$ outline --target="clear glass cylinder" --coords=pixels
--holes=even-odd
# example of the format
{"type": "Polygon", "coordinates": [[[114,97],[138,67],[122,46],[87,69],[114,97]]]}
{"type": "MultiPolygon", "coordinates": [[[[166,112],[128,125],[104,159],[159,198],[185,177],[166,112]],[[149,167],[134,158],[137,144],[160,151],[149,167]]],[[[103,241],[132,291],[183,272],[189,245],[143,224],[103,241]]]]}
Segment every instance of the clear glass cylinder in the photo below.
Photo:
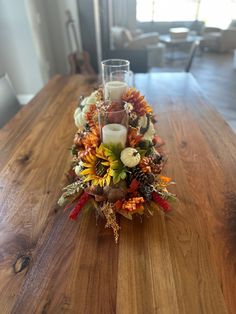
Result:
{"type": "Polygon", "coordinates": [[[128,122],[129,117],[127,111],[124,107],[125,102],[109,101],[105,101],[102,105],[98,110],[98,116],[99,126],[102,143],[116,145],[121,144],[124,148],[126,145],[127,138],[128,122]]]}
{"type": "Polygon", "coordinates": [[[110,59],[102,61],[102,77],[104,89],[105,100],[117,101],[121,100],[122,94],[127,90],[130,83],[130,63],[128,60],[118,59],[110,59]]]}

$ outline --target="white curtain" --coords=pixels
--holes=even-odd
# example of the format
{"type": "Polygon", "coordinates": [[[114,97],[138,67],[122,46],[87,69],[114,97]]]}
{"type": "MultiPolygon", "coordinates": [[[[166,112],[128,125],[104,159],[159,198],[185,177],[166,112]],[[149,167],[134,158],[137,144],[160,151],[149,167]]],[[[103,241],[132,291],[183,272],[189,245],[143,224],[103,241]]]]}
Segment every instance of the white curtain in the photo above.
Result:
{"type": "Polygon", "coordinates": [[[236,1],[234,0],[201,0],[199,14],[198,18],[201,20],[205,21],[206,25],[207,26],[218,27],[223,29],[228,27],[231,21],[231,20],[236,19],[236,1]]]}

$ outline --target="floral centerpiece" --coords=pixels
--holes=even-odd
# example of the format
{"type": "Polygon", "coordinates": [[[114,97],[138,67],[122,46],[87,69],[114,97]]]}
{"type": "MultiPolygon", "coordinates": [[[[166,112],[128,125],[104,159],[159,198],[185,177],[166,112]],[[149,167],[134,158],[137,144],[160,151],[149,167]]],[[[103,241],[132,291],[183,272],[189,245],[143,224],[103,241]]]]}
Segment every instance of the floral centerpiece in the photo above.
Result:
{"type": "Polygon", "coordinates": [[[80,103],[74,114],[75,123],[78,129],[74,138],[74,144],[71,150],[73,157],[71,167],[68,176],[72,182],[65,189],[58,203],[70,210],[69,218],[75,220],[81,211],[89,207],[94,208],[95,212],[106,219],[106,227],[112,227],[116,243],[118,240],[120,226],[116,216],[121,215],[128,219],[132,219],[134,215],[151,215],[158,208],[166,212],[172,210],[168,202],[176,199],[174,195],[167,190],[168,185],[173,183],[170,178],[160,174],[166,162],[166,157],[162,150],[163,141],[156,135],[154,126],[156,119],[152,108],[138,90],[129,86],[130,73],[129,68],[129,61],[115,59],[103,61],[103,87],[95,91],[89,96],[83,99],[80,103]]]}

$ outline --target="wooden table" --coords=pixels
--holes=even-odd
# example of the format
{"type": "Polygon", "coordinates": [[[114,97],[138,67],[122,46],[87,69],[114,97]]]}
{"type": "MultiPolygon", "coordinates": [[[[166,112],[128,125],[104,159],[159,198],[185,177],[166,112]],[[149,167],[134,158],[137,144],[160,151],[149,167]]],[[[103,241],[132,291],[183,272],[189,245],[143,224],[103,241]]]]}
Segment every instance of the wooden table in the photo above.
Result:
{"type": "Polygon", "coordinates": [[[57,203],[61,188],[66,183],[65,174],[70,162],[69,150],[75,130],[72,116],[79,95],[88,93],[93,87],[82,76],[66,77],[56,77],[0,132],[0,198],[1,202],[0,223],[0,313],[7,313],[144,313],[179,314],[220,313],[236,313],[236,137],[226,123],[207,103],[191,74],[170,74],[136,75],[136,86],[146,95],[158,114],[159,132],[166,142],[166,149],[170,158],[165,172],[177,181],[176,191],[180,200],[175,211],[165,216],[157,213],[152,218],[132,221],[121,219],[121,229],[119,245],[115,244],[111,230],[104,229],[103,220],[97,226],[93,213],[81,215],[77,222],[71,222],[57,203]]]}

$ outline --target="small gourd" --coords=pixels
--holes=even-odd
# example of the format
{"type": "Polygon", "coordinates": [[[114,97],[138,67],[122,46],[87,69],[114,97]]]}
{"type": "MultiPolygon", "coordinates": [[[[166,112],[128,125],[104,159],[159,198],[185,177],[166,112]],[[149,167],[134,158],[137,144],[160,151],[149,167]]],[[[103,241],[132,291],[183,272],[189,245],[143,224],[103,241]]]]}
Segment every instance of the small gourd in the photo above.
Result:
{"type": "Polygon", "coordinates": [[[86,122],[84,114],[84,112],[82,112],[80,108],[78,108],[75,110],[74,117],[75,125],[76,125],[78,129],[82,129],[84,126],[86,122]]]}
{"type": "Polygon", "coordinates": [[[74,169],[76,175],[79,176],[80,176],[81,168],[81,166],[80,165],[76,165],[74,169]]]}
{"type": "Polygon", "coordinates": [[[126,166],[130,168],[134,167],[139,164],[141,157],[137,150],[133,148],[129,147],[126,148],[122,150],[120,158],[123,164],[126,166]]]}

